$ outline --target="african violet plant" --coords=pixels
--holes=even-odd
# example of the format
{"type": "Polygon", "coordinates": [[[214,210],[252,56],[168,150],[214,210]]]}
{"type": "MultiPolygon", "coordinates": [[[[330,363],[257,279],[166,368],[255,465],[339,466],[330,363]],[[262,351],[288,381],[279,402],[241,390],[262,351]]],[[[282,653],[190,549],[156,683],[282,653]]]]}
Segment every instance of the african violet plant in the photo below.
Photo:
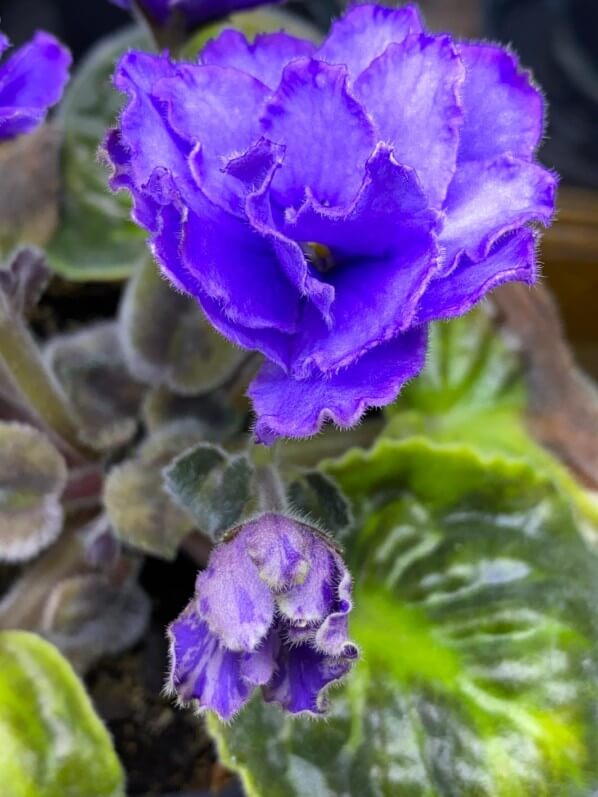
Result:
{"type": "MultiPolygon", "coordinates": [[[[590,795],[598,786],[595,760],[598,658],[596,504],[568,471],[528,437],[521,363],[478,302],[504,282],[537,280],[537,226],[553,218],[556,179],[534,156],[545,123],[542,97],[513,54],[493,44],[463,42],[427,32],[416,7],[352,6],[325,35],[278,9],[253,11],[214,28],[203,25],[256,2],[117,2],[138,12],[163,50],[159,54],[142,25],[101,43],[77,70],[51,127],[27,136],[60,97],[70,60],[63,48],[44,34],[0,68],[0,134],[34,157],[49,128],[61,148],[41,171],[48,185],[57,179],[62,197],[51,235],[23,220],[2,236],[5,263],[0,275],[0,550],[4,563],[0,628],[34,631],[48,642],[14,630],[0,636],[11,700],[0,712],[10,755],[0,758],[0,775],[16,784],[14,794],[90,793],[122,794],[124,781],[107,738],[54,643],[82,675],[99,659],[131,648],[146,631],[152,606],[138,579],[146,555],[173,561],[181,549],[200,566],[194,596],[169,628],[170,662],[166,688],[176,700],[204,712],[223,761],[239,773],[249,795],[291,795],[590,795]],[[29,325],[52,271],[76,281],[126,279],[116,316],[36,339],[29,325]],[[38,713],[50,728],[52,712],[60,712],[67,736],[53,745],[44,728],[19,736],[19,717],[38,713]],[[46,783],[47,769],[20,766],[23,760],[58,760],[67,747],[78,760],[46,783]],[[66,720],[59,701],[69,688],[78,690],[66,720]],[[71,735],[81,729],[90,742],[74,752],[71,735]],[[111,173],[93,158],[98,148],[111,173]]],[[[10,176],[12,148],[0,168],[10,176]]]]}

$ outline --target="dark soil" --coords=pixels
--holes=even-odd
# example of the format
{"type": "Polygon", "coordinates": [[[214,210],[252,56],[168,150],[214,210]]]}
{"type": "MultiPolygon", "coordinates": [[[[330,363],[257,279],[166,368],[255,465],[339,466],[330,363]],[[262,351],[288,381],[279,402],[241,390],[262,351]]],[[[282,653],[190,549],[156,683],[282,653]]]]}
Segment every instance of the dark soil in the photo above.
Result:
{"type": "Polygon", "coordinates": [[[148,558],[142,574],[142,584],[153,599],[154,607],[151,625],[140,644],[132,651],[115,658],[105,659],[88,675],[87,684],[96,708],[105,721],[114,739],[116,749],[127,775],[129,797],[157,797],[161,795],[202,795],[210,792],[224,794],[220,789],[233,785],[230,777],[216,761],[215,751],[201,720],[192,711],[177,708],[172,700],[163,696],[162,691],[168,665],[165,627],[182,610],[193,594],[196,566],[183,555],[172,564],[148,558]]]}

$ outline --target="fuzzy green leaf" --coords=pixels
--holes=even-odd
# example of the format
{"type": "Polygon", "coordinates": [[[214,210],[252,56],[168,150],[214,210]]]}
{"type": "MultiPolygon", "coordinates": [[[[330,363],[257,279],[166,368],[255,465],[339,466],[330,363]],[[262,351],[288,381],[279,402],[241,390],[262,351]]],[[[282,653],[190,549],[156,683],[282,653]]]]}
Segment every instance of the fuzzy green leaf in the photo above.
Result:
{"type": "Polygon", "coordinates": [[[164,472],[165,487],[174,501],[189,512],[195,519],[201,532],[215,539],[221,533],[229,529],[240,520],[251,499],[251,486],[253,469],[246,455],[231,456],[222,449],[208,444],[201,444],[180,455],[164,472]]]}
{"type": "Polygon", "coordinates": [[[56,376],[72,406],[80,427],[82,439],[93,448],[103,450],[122,445],[133,437],[137,429],[137,417],[145,391],[144,386],[134,379],[126,368],[116,324],[111,322],[101,322],[76,333],[55,336],[46,347],[44,353],[47,364],[56,376]]]}
{"type": "Polygon", "coordinates": [[[0,559],[15,562],[31,558],[52,543],[62,531],[63,517],[61,495],[66,485],[67,471],[63,457],[43,433],[25,424],[0,422],[0,559]]]}
{"type": "Polygon", "coordinates": [[[344,544],[356,587],[352,633],[363,650],[363,658],[346,684],[333,693],[331,716],[326,722],[310,723],[285,718],[278,709],[255,699],[231,726],[209,720],[224,762],[241,774],[248,795],[263,797],[336,797],[545,797],[589,795],[598,785],[595,745],[598,740],[598,629],[594,600],[598,561],[579,533],[571,507],[550,482],[524,462],[503,457],[483,458],[470,448],[414,439],[406,441],[384,440],[370,452],[356,450],[325,467],[353,502],[358,522],[344,544]]]}
{"type": "Polygon", "coordinates": [[[0,632],[0,780],[4,797],[81,797],[86,794],[95,797],[124,797],[124,777],[108,733],[95,713],[85,690],[70,666],[52,645],[33,634],[16,631],[0,632]]]}
{"type": "Polygon", "coordinates": [[[143,444],[136,457],[113,468],[106,479],[104,498],[106,512],[115,531],[123,541],[143,551],[167,559],[173,559],[183,538],[194,528],[194,521],[190,514],[175,504],[164,488],[162,470],[186,449],[204,438],[202,426],[192,421],[184,421],[163,427],[143,444]]]}

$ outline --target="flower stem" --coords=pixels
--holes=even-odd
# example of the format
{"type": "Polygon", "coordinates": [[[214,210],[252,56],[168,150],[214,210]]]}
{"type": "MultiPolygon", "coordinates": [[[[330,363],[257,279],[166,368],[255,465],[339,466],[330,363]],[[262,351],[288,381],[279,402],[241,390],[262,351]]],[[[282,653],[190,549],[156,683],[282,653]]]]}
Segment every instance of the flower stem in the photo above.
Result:
{"type": "Polygon", "coordinates": [[[0,357],[15,385],[29,406],[46,426],[51,430],[65,443],[69,453],[76,459],[92,459],[96,455],[80,441],[76,424],[66,398],[45,365],[35,341],[21,319],[11,311],[5,296],[0,295],[0,357]]]}

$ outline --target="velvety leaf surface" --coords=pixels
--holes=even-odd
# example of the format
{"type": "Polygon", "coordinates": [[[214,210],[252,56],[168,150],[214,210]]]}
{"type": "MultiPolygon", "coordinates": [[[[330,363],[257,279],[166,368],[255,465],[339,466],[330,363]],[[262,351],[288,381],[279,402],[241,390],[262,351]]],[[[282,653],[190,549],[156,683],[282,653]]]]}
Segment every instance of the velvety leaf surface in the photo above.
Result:
{"type": "Polygon", "coordinates": [[[208,444],[201,444],[181,454],[170,466],[164,470],[164,482],[166,490],[176,504],[188,511],[195,520],[200,530],[215,540],[220,533],[229,529],[240,520],[250,501],[253,469],[246,455],[231,456],[222,449],[208,444]]]}
{"type": "Polygon", "coordinates": [[[44,636],[56,645],[78,671],[84,672],[103,655],[116,655],[132,647],[141,637],[146,629],[151,609],[150,600],[137,582],[138,566],[129,574],[124,583],[115,583],[107,574],[87,573],[70,577],[58,583],[48,596],[40,629],[44,636]]]}
{"type": "Polygon", "coordinates": [[[107,129],[114,121],[122,105],[122,96],[112,87],[111,78],[116,59],[129,48],[152,49],[148,37],[138,27],[132,27],[98,43],[82,63],[67,89],[57,120],[63,135],[62,158],[63,202],[58,230],[49,247],[50,263],[54,269],[70,279],[105,280],[121,278],[128,275],[146,256],[144,236],[129,219],[129,202],[121,195],[112,195],[107,188],[108,170],[98,160],[97,153],[107,129]]]}
{"type": "Polygon", "coordinates": [[[108,449],[125,443],[133,437],[137,428],[137,416],[145,390],[144,386],[133,378],[125,365],[116,323],[105,322],[89,327],[81,332],[53,337],[45,350],[46,360],[69,399],[80,424],[82,437],[88,444],[98,449],[108,449]]]}
{"type": "Polygon", "coordinates": [[[551,475],[555,483],[594,525],[598,525],[598,502],[574,480],[569,471],[535,441],[524,423],[527,399],[522,376],[522,364],[515,347],[509,345],[509,341],[496,333],[490,316],[483,307],[464,317],[452,320],[449,324],[430,324],[429,348],[425,369],[419,377],[406,386],[398,401],[388,409],[389,422],[385,435],[402,438],[420,434],[438,441],[469,443],[489,455],[499,453],[527,461],[551,475]]]}
{"type": "Polygon", "coordinates": [[[482,458],[471,448],[413,440],[383,440],[370,452],[355,450],[326,468],[352,500],[358,523],[346,541],[346,557],[355,577],[356,597],[351,633],[362,646],[363,659],[346,685],[334,693],[331,717],[324,723],[300,723],[286,719],[281,712],[256,700],[229,727],[209,720],[225,763],[241,774],[248,794],[272,797],[355,795],[361,797],[506,797],[589,795],[598,785],[595,760],[598,656],[595,598],[598,562],[579,534],[571,508],[551,483],[523,462],[500,457],[482,458]]]}
{"type": "Polygon", "coordinates": [[[5,797],[92,797],[125,797],[124,777],[108,733],[95,713],[83,686],[69,665],[52,645],[33,634],[16,631],[8,631],[0,633],[0,780],[5,797]]]}
{"type": "Polygon", "coordinates": [[[66,484],[67,472],[63,458],[44,434],[25,424],[0,422],[0,559],[15,562],[31,558],[53,542],[62,531],[63,513],[60,499],[66,484]]]}
{"type": "Polygon", "coordinates": [[[128,284],[121,308],[120,321],[123,343],[130,370],[141,379],[152,384],[163,384],[182,395],[195,395],[212,391],[232,376],[247,354],[231,345],[215,331],[203,314],[195,300],[176,292],[162,277],[153,261],[147,260],[138,270],[128,284]]]}
{"type": "Polygon", "coordinates": [[[113,468],[109,473],[105,483],[104,502],[107,514],[116,532],[124,542],[145,552],[168,559],[174,558],[181,540],[193,529],[195,524],[193,518],[174,503],[163,487],[162,469],[189,447],[203,439],[202,427],[192,421],[184,421],[163,427],[143,444],[135,458],[113,468]]]}

